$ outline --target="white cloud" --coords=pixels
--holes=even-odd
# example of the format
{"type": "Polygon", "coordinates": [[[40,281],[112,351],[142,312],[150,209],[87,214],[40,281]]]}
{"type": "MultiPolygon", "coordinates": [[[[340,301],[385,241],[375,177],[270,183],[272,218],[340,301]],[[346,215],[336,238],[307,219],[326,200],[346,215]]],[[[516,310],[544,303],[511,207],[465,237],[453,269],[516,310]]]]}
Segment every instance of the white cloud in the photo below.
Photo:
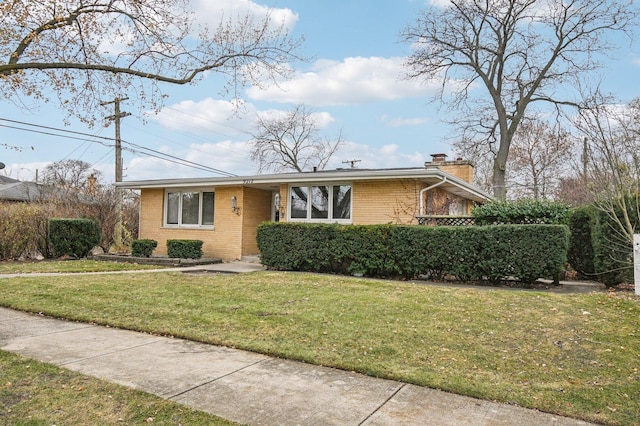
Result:
{"type": "MultiPolygon", "coordinates": [[[[348,168],[350,160],[360,160],[355,163],[355,167],[365,169],[416,167],[422,167],[426,161],[431,161],[423,152],[402,152],[400,146],[396,144],[389,144],[381,147],[377,147],[351,142],[345,142],[329,163],[326,169],[348,168]]],[[[205,164],[211,167],[241,176],[250,176],[257,173],[257,165],[250,161],[250,148],[248,142],[237,142],[226,141],[217,143],[191,144],[188,148],[180,149],[161,148],[163,152],[201,164],[205,164]]],[[[203,171],[167,162],[151,157],[135,157],[126,164],[126,181],[153,179],[219,176],[212,172],[203,171]]]]}
{"type": "Polygon", "coordinates": [[[211,97],[198,101],[187,100],[174,104],[162,109],[158,114],[150,117],[162,126],[170,130],[187,131],[191,133],[203,135],[212,133],[231,136],[244,135],[253,123],[257,112],[252,104],[233,101],[216,100],[211,97]]]}
{"type": "MultiPolygon", "coordinates": [[[[238,175],[254,175],[257,168],[255,164],[248,160],[250,157],[249,146],[248,142],[240,142],[224,141],[216,143],[193,144],[183,148],[170,148],[166,146],[160,149],[161,152],[218,170],[238,175]]],[[[126,181],[152,179],[221,176],[212,170],[202,170],[152,157],[140,156],[130,160],[126,166],[126,181]]]]}
{"type": "MultiPolygon", "coordinates": [[[[313,112],[309,115],[315,120],[315,123],[318,129],[322,129],[326,127],[335,121],[335,118],[328,112],[313,112]]],[[[267,110],[258,112],[258,115],[262,117],[267,119],[271,118],[276,119],[284,119],[290,111],[271,109],[267,110]]]]}
{"type": "Polygon", "coordinates": [[[17,163],[5,164],[5,168],[1,171],[2,175],[23,181],[41,181],[43,176],[43,171],[51,162],[31,162],[29,163],[17,163]]]}
{"type": "Polygon", "coordinates": [[[213,29],[222,21],[247,17],[253,18],[255,22],[260,22],[267,18],[269,18],[271,24],[274,28],[282,26],[286,29],[292,29],[298,21],[298,14],[287,8],[272,8],[258,4],[249,0],[193,0],[191,4],[198,22],[206,25],[213,29]]]}
{"type": "MultiPolygon", "coordinates": [[[[213,134],[245,139],[255,123],[257,115],[280,117],[285,117],[288,111],[279,109],[273,109],[258,111],[253,104],[236,101],[228,101],[206,98],[200,101],[183,101],[165,108],[150,118],[169,130],[187,132],[196,135],[208,135],[213,134]]],[[[336,120],[328,111],[318,111],[312,113],[319,128],[324,128],[336,120]]]]}
{"type": "Polygon", "coordinates": [[[305,103],[311,105],[348,105],[428,96],[434,94],[438,87],[437,83],[426,84],[415,80],[400,79],[404,71],[403,65],[404,59],[399,57],[390,58],[374,57],[349,57],[340,62],[327,60],[316,61],[309,72],[299,72],[290,80],[262,88],[252,87],[247,91],[249,98],[256,100],[295,103],[305,103]]]}
{"type": "Polygon", "coordinates": [[[425,124],[429,122],[429,119],[425,117],[406,118],[402,117],[391,118],[385,115],[383,115],[380,120],[388,126],[396,128],[396,127],[415,126],[425,124]]]}
{"type": "Polygon", "coordinates": [[[432,6],[443,8],[445,8],[451,6],[451,0],[430,0],[429,3],[432,6]]]}

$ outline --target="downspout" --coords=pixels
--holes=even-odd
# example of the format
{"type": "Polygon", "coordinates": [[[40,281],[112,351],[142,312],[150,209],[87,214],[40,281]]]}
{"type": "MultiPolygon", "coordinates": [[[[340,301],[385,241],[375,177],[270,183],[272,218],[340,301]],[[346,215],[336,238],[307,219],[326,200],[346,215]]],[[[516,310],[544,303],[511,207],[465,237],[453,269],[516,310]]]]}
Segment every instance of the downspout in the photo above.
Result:
{"type": "Polygon", "coordinates": [[[441,178],[442,179],[441,181],[423,189],[419,191],[419,207],[420,215],[421,215],[425,214],[424,209],[424,196],[423,196],[426,192],[439,186],[447,182],[447,178],[446,176],[441,178]]]}

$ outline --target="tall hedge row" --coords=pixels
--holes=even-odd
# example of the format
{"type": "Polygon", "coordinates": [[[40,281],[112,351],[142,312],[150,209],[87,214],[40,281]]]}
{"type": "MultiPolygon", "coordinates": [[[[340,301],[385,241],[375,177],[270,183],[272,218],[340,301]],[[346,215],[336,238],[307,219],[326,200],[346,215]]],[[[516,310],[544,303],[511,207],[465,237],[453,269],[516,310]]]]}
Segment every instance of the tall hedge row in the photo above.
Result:
{"type": "MultiPolygon", "coordinates": [[[[604,211],[594,206],[588,206],[574,210],[570,221],[571,237],[568,258],[570,264],[583,278],[596,279],[610,288],[624,282],[633,282],[633,245],[631,240],[625,237],[613,217],[611,211],[604,211]]],[[[640,220],[637,215],[638,207],[635,199],[630,199],[626,202],[629,208],[627,213],[632,223],[640,230],[640,220]]],[[[622,217],[622,212],[618,209],[614,212],[617,217],[622,217]]]]}
{"type": "Polygon", "coordinates": [[[553,201],[526,199],[522,199],[514,201],[493,201],[474,207],[472,214],[475,219],[475,225],[514,224],[568,224],[569,218],[571,213],[570,207],[566,204],[553,201]]]}
{"type": "Polygon", "coordinates": [[[555,278],[565,261],[569,242],[569,232],[567,227],[562,225],[514,225],[459,227],[441,227],[382,225],[342,225],[278,223],[269,222],[259,225],[257,239],[263,265],[271,269],[338,273],[369,276],[413,278],[422,275],[438,278],[451,275],[463,280],[489,279],[493,281],[511,277],[527,282],[542,278],[555,278]]]}

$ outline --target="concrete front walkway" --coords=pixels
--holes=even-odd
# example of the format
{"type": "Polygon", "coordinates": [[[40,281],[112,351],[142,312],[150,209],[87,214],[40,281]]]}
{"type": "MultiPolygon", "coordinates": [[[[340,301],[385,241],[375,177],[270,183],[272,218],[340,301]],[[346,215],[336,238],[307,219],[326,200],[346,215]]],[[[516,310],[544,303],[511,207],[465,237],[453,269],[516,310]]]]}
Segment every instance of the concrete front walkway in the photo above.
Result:
{"type": "Polygon", "coordinates": [[[245,351],[87,324],[58,320],[8,309],[0,308],[0,349],[12,352],[137,389],[244,424],[253,425],[562,425],[587,425],[587,423],[510,405],[474,399],[399,382],[374,378],[350,372],[270,357],[245,351]]]}

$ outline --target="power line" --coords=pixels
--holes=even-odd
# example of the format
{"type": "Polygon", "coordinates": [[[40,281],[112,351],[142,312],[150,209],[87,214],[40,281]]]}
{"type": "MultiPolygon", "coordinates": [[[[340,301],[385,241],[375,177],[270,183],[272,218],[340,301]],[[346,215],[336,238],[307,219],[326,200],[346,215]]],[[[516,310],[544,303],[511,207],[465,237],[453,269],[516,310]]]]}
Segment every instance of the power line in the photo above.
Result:
{"type": "MultiPolygon", "coordinates": [[[[90,141],[88,142],[98,143],[104,146],[113,146],[113,144],[109,144],[102,142],[86,139],[88,138],[83,138],[65,135],[56,134],[54,133],[23,128],[15,126],[0,124],[0,127],[2,127],[24,131],[41,134],[49,136],[63,137],[67,139],[79,140],[85,142],[90,141]]],[[[7,120],[0,118],[0,120],[11,121],[13,120],[7,120]]],[[[26,123],[19,123],[22,124],[30,125],[32,124],[26,123]]],[[[89,137],[93,137],[92,135],[88,135],[89,137]]],[[[37,126],[40,127],[47,127],[43,126],[37,126]]],[[[77,133],[76,131],[72,133],[77,133]]]]}
{"type": "MultiPolygon", "coordinates": [[[[218,174],[225,175],[231,177],[237,176],[237,175],[214,168],[196,163],[189,160],[184,159],[149,148],[138,145],[131,142],[126,142],[127,144],[143,150],[152,152],[152,153],[164,156],[178,161],[182,164],[195,168],[199,168],[206,171],[214,171],[218,174]]],[[[129,151],[133,151],[144,154],[144,153],[130,149],[126,149],[129,151]]],[[[150,154],[145,155],[153,156],[157,158],[161,158],[150,154]]]]}
{"type": "MultiPolygon", "coordinates": [[[[108,137],[89,134],[87,133],[52,127],[14,120],[7,119],[0,117],[0,121],[4,121],[22,125],[77,135],[85,136],[84,138],[62,134],[2,124],[0,126],[13,129],[51,136],[59,137],[86,142],[97,143],[104,146],[114,148],[113,139],[108,137]],[[100,139],[111,142],[109,143],[99,141],[100,139]]],[[[187,160],[149,148],[141,146],[122,139],[123,143],[139,148],[141,150],[127,149],[129,151],[156,158],[172,163],[199,170],[231,177],[237,176],[235,174],[187,160]],[[148,151],[156,155],[153,155],[139,150],[148,151]]]]}

